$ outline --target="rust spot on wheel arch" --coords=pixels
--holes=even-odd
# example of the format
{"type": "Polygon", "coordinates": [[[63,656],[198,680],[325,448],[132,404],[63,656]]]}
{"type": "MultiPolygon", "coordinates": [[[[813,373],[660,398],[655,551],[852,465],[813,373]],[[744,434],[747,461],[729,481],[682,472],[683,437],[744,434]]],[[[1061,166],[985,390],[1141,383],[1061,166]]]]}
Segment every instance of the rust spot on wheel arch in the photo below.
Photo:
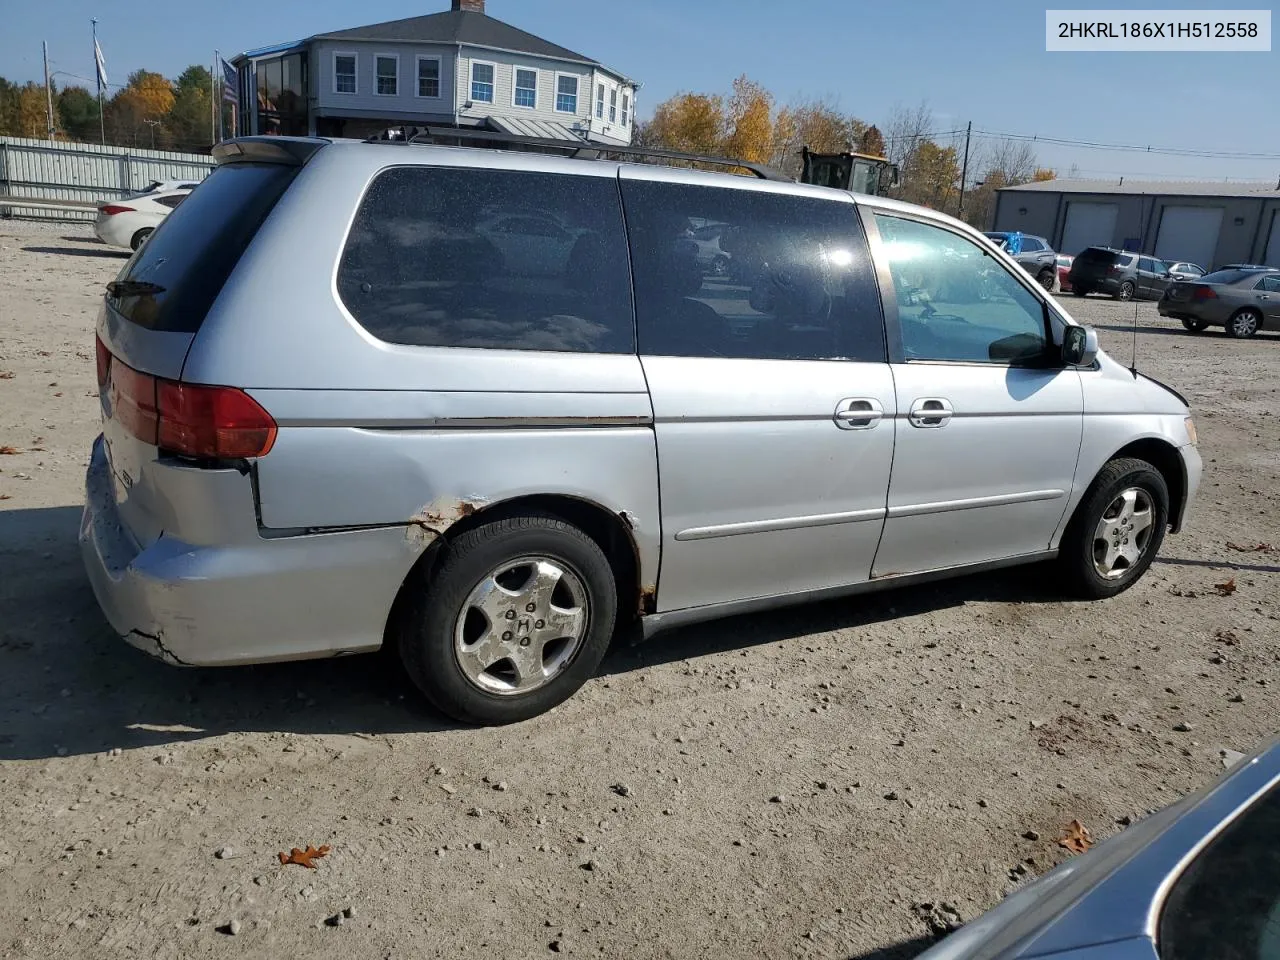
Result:
{"type": "Polygon", "coordinates": [[[645,616],[654,612],[656,604],[656,585],[645,585],[640,588],[639,595],[639,602],[638,607],[640,616],[645,616]]]}
{"type": "Polygon", "coordinates": [[[483,498],[474,497],[470,498],[440,497],[421,508],[409,518],[405,539],[426,545],[444,535],[453,524],[476,513],[485,502],[483,498]]]}

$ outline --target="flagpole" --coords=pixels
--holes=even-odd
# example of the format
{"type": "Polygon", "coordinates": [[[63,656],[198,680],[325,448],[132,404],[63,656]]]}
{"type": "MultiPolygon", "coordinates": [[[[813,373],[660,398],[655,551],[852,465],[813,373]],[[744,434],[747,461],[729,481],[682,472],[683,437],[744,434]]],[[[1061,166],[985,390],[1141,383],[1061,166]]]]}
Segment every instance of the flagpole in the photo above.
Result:
{"type": "Polygon", "coordinates": [[[98,44],[96,32],[97,18],[91,18],[94,48],[95,73],[97,84],[97,97],[99,105],[100,121],[100,142],[105,145],[105,122],[103,100],[102,67],[99,55],[100,51],[98,44]]]}
{"type": "Polygon", "coordinates": [[[218,53],[215,49],[214,59],[211,71],[211,143],[217,144],[218,140],[217,120],[218,108],[216,94],[216,73],[218,69],[218,53]]]}
{"type": "Polygon", "coordinates": [[[222,61],[219,50],[215,50],[214,93],[219,95],[214,97],[215,107],[217,114],[218,142],[225,140],[225,124],[223,104],[225,97],[224,83],[221,78],[222,61]]]}

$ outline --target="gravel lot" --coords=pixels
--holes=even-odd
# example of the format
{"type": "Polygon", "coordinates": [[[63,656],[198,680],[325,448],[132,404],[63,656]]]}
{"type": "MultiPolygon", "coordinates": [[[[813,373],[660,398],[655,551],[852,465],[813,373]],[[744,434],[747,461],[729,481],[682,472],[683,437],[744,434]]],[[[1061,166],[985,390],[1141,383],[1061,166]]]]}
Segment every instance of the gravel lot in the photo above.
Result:
{"type": "MultiPolygon", "coordinates": [[[[1229,548],[1280,543],[1280,337],[1191,336],[1140,306],[1139,366],[1189,396],[1196,411],[1207,472],[1193,519],[1139,585],[1117,599],[1091,604],[1058,602],[1049,570],[1036,568],[690,628],[636,649],[618,649],[580,695],[549,715],[510,729],[459,729],[428,712],[381,657],[200,672],[155,664],[114,637],[97,612],[75,549],[85,460],[97,429],[92,328],[102,286],[124,262],[81,227],[1,222],[0,246],[0,443],[19,452],[0,456],[0,956],[521,957],[550,955],[882,958],[914,956],[946,922],[990,908],[1021,876],[1039,874],[1066,854],[1053,842],[1076,817],[1099,837],[1217,776],[1223,749],[1248,750],[1274,733],[1280,702],[1280,553],[1229,548]],[[333,848],[314,871],[278,863],[277,852],[314,844],[333,848]],[[1212,586],[1232,578],[1237,592],[1219,597],[1212,586]]],[[[1067,310],[1100,328],[1104,345],[1127,361],[1132,305],[1064,297],[1067,310]]]]}

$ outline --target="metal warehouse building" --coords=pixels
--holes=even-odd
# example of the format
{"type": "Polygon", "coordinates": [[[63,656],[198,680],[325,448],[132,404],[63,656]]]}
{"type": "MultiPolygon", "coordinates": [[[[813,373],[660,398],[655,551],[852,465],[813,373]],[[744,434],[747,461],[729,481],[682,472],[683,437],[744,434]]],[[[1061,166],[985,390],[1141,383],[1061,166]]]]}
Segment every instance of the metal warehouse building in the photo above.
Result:
{"type": "Polygon", "coordinates": [[[1244,262],[1280,266],[1280,189],[1269,183],[1166,182],[1069,180],[1057,179],[1001,189],[998,193],[992,230],[1023,232],[1047,238],[1059,252],[1074,255],[1091,245],[1102,245],[1148,253],[1168,261],[1189,261],[1210,269],[1225,263],[1244,262]]]}

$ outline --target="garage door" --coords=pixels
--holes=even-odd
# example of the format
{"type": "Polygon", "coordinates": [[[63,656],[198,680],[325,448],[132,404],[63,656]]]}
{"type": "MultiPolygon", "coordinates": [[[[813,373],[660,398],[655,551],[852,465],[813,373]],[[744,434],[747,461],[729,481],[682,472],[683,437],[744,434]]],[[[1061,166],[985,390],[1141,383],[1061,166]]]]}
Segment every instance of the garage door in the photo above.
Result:
{"type": "Polygon", "coordinates": [[[1118,204],[1080,201],[1068,201],[1067,210],[1060,251],[1073,256],[1093,245],[1113,246],[1118,212],[1118,204]]]}
{"type": "Polygon", "coordinates": [[[1269,237],[1263,262],[1266,265],[1280,267],[1280,210],[1273,213],[1269,237]]]}
{"type": "Polygon", "coordinates": [[[1220,207],[1178,206],[1165,206],[1162,211],[1154,255],[1167,261],[1188,261],[1212,270],[1224,210],[1220,207]]]}

